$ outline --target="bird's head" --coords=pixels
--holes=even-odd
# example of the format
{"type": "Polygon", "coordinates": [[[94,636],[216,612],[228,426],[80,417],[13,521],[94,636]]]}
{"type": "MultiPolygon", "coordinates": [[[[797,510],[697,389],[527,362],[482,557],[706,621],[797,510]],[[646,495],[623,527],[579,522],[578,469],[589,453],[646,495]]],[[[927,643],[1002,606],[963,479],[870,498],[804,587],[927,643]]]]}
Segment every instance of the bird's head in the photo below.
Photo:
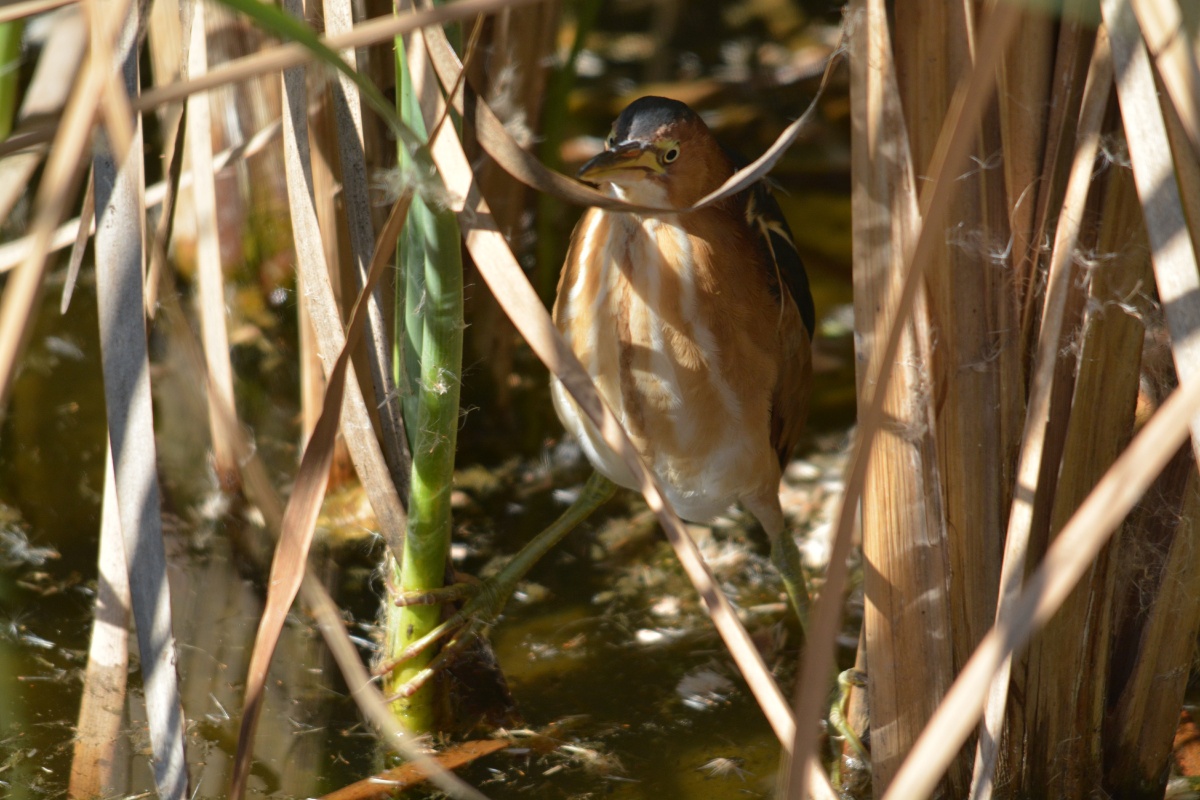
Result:
{"type": "Polygon", "coordinates": [[[577,174],[581,180],[598,185],[608,184],[617,196],[638,204],[682,207],[692,204],[722,183],[733,172],[731,163],[702,119],[684,103],[662,97],[648,96],[634,101],[618,116],[606,141],[605,150],[583,165],[577,174]]]}

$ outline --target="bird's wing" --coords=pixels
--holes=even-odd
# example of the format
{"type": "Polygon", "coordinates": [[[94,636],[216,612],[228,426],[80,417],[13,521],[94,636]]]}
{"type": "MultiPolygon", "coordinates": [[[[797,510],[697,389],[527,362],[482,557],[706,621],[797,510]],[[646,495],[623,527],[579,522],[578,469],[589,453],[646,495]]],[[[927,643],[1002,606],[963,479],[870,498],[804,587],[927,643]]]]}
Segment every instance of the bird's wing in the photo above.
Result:
{"type": "Polygon", "coordinates": [[[771,444],[778,456],[781,467],[785,467],[803,431],[808,412],[808,402],[811,379],[811,343],[815,326],[815,308],[806,271],[800,258],[789,227],[778,204],[765,181],[760,181],[745,192],[744,216],[768,256],[763,262],[770,274],[765,276],[772,294],[783,304],[782,286],[786,286],[798,312],[799,322],[782,304],[780,311],[781,361],[777,383],[773,390],[770,426],[771,444]]]}
{"type": "Polygon", "coordinates": [[[760,238],[775,266],[775,276],[769,276],[773,287],[778,287],[780,281],[787,286],[811,340],[815,325],[815,308],[806,271],[798,253],[791,230],[778,204],[765,181],[760,181],[747,190],[744,211],[747,221],[760,238]]]}

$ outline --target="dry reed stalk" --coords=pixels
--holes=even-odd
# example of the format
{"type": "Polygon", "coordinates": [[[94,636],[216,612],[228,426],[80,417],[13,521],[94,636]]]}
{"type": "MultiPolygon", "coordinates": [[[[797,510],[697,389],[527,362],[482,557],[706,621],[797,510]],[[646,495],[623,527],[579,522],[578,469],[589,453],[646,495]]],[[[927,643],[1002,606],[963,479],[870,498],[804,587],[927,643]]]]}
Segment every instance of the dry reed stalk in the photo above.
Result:
{"type": "MultiPolygon", "coordinates": [[[[955,615],[951,638],[955,665],[963,664],[993,618],[999,581],[998,556],[1003,546],[1011,467],[1009,460],[1020,424],[1020,366],[1010,265],[1008,202],[1001,166],[996,107],[989,104],[979,128],[975,128],[970,169],[955,177],[958,189],[955,208],[944,229],[944,241],[928,268],[930,313],[935,324],[933,360],[938,406],[936,438],[944,488],[948,550],[949,605],[955,615]]],[[[930,162],[953,88],[978,57],[972,44],[984,29],[976,20],[974,3],[931,2],[905,5],[897,11],[896,57],[898,82],[918,171],[930,162]]],[[[949,774],[949,789],[956,794],[965,793],[968,769],[963,758],[949,774]]],[[[876,654],[868,653],[868,663],[877,665],[876,654]]],[[[1012,123],[1002,128],[1015,136],[1012,123]]]]}
{"type": "MultiPolygon", "coordinates": [[[[952,238],[964,213],[984,229],[1007,225],[1005,216],[992,213],[985,221],[979,199],[987,184],[979,170],[963,175],[967,153],[979,147],[977,121],[985,118],[996,65],[1018,17],[1013,9],[1003,3],[990,5],[973,67],[964,54],[930,52],[941,46],[936,37],[923,48],[913,31],[946,31],[957,13],[957,25],[964,31],[973,30],[968,7],[950,12],[933,4],[905,6],[906,18],[897,17],[897,70],[901,100],[906,100],[914,165],[923,165],[930,179],[920,197],[924,223],[912,254],[906,254],[906,262],[929,270],[930,314],[939,327],[935,356],[944,374],[938,373],[936,393],[961,401],[969,396],[979,403],[974,409],[999,407],[1005,384],[999,370],[1013,360],[1003,357],[1002,332],[1013,327],[997,325],[996,310],[1004,318],[1004,304],[986,308],[984,301],[1004,294],[1003,276],[969,261],[979,250],[946,252],[948,227],[952,238]],[[952,98],[946,78],[923,74],[922,68],[953,58],[963,59],[955,75],[964,75],[952,98]],[[964,183],[959,176],[978,181],[956,197],[955,217],[947,218],[948,200],[964,183]],[[954,273],[948,271],[951,257],[964,265],[954,273]],[[902,48],[901,36],[910,37],[902,48]]],[[[964,518],[948,517],[949,531],[988,542],[989,512],[979,504],[998,502],[997,485],[981,478],[1002,474],[998,460],[972,464],[968,456],[986,450],[988,442],[1004,430],[1002,418],[987,419],[981,432],[976,409],[970,416],[965,407],[956,412],[960,422],[944,416],[939,422],[940,461],[947,484],[945,498],[948,516],[958,507],[964,518]],[[944,436],[948,418],[961,451],[952,451],[944,436]]],[[[908,720],[883,754],[873,749],[872,767],[875,792],[883,791],[924,720],[924,714],[940,694],[938,667],[917,677],[916,683],[883,679],[881,686],[904,687],[903,698],[877,697],[875,685],[880,668],[908,675],[893,654],[882,648],[872,653],[872,632],[868,629],[869,692],[873,719],[878,702],[901,710],[908,720]]],[[[957,591],[958,603],[966,602],[966,582],[949,583],[956,549],[952,544],[948,552],[908,550],[908,562],[888,566],[893,573],[924,574],[932,603],[951,607],[947,591],[957,591]]],[[[948,637],[923,656],[937,664],[952,664],[954,642],[948,637]]],[[[951,791],[965,790],[968,771],[963,758],[948,779],[951,791]]],[[[905,543],[898,540],[883,553],[905,554],[905,543]]],[[[1003,197],[1003,187],[995,184],[989,194],[1003,197]]],[[[987,162],[977,158],[979,167],[988,168],[987,162]]]]}
{"type": "Polygon", "coordinates": [[[1180,119],[1181,128],[1186,134],[1195,154],[1200,154],[1200,67],[1197,63],[1200,57],[1189,45],[1186,36],[1182,35],[1185,29],[1182,8],[1173,0],[1133,0],[1131,4],[1161,80],[1180,119]]]}
{"type": "MultiPolygon", "coordinates": [[[[233,375],[229,356],[224,279],[222,267],[213,161],[210,106],[208,96],[195,95],[188,99],[188,124],[186,133],[193,172],[192,207],[196,219],[199,317],[209,379],[208,405],[214,464],[219,486],[227,493],[238,492],[239,475],[233,444],[223,437],[215,417],[216,394],[230,407],[234,407],[233,375]]],[[[208,70],[207,30],[203,3],[196,3],[194,10],[188,54],[188,75],[203,75],[208,70]]]]}
{"type": "MultiPolygon", "coordinates": [[[[1129,169],[1112,165],[1104,174],[1104,197],[1085,251],[1103,254],[1088,269],[1088,311],[1080,334],[1079,363],[1067,450],[1063,454],[1062,471],[1055,500],[1054,534],[1132,435],[1144,329],[1135,297],[1151,279],[1139,206],[1129,169]],[[1074,450],[1073,441],[1082,446],[1082,452],[1074,450]]],[[[1106,547],[1085,579],[1063,605],[1063,611],[1050,621],[1038,647],[1046,672],[1054,674],[1054,691],[1044,693],[1044,708],[1037,710],[1031,756],[1041,758],[1030,770],[1032,784],[1067,798],[1093,795],[1101,788],[1105,770],[1102,733],[1110,703],[1109,653],[1124,660],[1111,643],[1115,625],[1123,618],[1115,612],[1122,605],[1115,596],[1129,575],[1125,556],[1145,546],[1145,531],[1127,528],[1115,543],[1115,559],[1106,547]],[[1041,743],[1047,751],[1033,750],[1041,743]]],[[[1142,752],[1151,741],[1159,752],[1172,741],[1169,735],[1143,740],[1129,753],[1142,752]]],[[[1183,694],[1177,694],[1175,708],[1157,721],[1173,724],[1183,694]]],[[[1159,661],[1157,653],[1140,663],[1159,661]]]]}
{"type": "MultiPolygon", "coordinates": [[[[1160,301],[1165,312],[1177,374],[1182,383],[1200,380],[1200,275],[1191,237],[1183,234],[1188,229],[1178,180],[1194,181],[1200,172],[1186,165],[1176,173],[1175,162],[1194,157],[1185,148],[1174,158],[1148,53],[1139,33],[1132,9],[1116,0],[1102,0],[1102,10],[1111,35],[1118,97],[1135,184],[1142,204],[1149,241],[1152,249],[1154,273],[1160,301]]],[[[1194,427],[1193,447],[1200,455],[1200,419],[1194,427]]],[[[1198,187],[1189,184],[1186,196],[1193,196],[1198,187]]]]}
{"type": "MultiPolygon", "coordinates": [[[[1007,619],[1029,564],[1036,563],[1047,547],[1053,493],[1066,436],[1071,389],[1074,384],[1074,364],[1058,355],[1069,344],[1084,298],[1074,277],[1074,254],[1083,220],[1113,71],[1106,47],[1098,45],[1093,56],[1079,122],[1077,147],[1068,185],[1058,213],[1035,359],[1030,374],[1031,385],[1015,479],[1018,486],[1032,489],[1016,492],[1008,519],[996,620],[999,624],[1007,619]]],[[[976,797],[990,797],[1010,681],[1010,665],[1005,664],[991,688],[973,778],[976,797]]],[[[1008,711],[1010,731],[1027,730],[1027,704],[1017,702],[1008,711]]],[[[1029,685],[1024,663],[1011,667],[1011,676],[1023,697],[1038,689],[1029,685]]],[[[1009,756],[1005,768],[1020,773],[1025,762],[1023,750],[1009,756]]],[[[1013,747],[1024,748],[1024,736],[1009,737],[1013,747]]],[[[1001,783],[1014,780],[1013,776],[1002,774],[1001,783]]]]}
{"type": "MultiPolygon", "coordinates": [[[[1132,185],[1124,169],[1110,168],[1096,226],[1089,226],[1089,240],[1083,250],[1106,254],[1091,265],[1077,286],[1089,285],[1086,316],[1066,350],[1079,356],[1059,356],[1059,360],[1078,367],[1065,439],[1055,490],[1049,537],[1056,536],[1075,509],[1123,449],[1132,435],[1144,328],[1140,320],[1123,310],[1148,275],[1144,249],[1130,247],[1140,228],[1132,185]]],[[[1107,708],[1108,664],[1112,641],[1116,562],[1110,555],[1112,547],[1105,547],[1046,629],[1030,644],[1025,703],[1027,711],[1024,780],[1030,794],[1067,799],[1092,797],[1102,789],[1103,759],[1101,733],[1107,708]]]]}
{"type": "MultiPolygon", "coordinates": [[[[339,318],[345,318],[345,295],[343,283],[352,267],[343,258],[346,239],[336,200],[340,180],[336,136],[331,105],[331,94],[324,75],[316,74],[308,78],[308,124],[309,130],[311,191],[323,257],[339,318]]],[[[325,378],[321,365],[321,354],[309,309],[302,311],[302,323],[307,329],[300,340],[302,369],[301,403],[304,426],[301,432],[301,441],[306,444],[320,414],[325,390],[325,378]]],[[[344,484],[354,473],[344,436],[336,440],[330,484],[334,487],[344,484]]],[[[307,296],[308,283],[299,272],[299,290],[307,296]]],[[[316,14],[310,3],[309,14],[316,14]]]]}
{"type": "MultiPolygon", "coordinates": [[[[17,118],[17,123],[43,115],[55,115],[61,113],[81,64],[86,47],[86,26],[80,9],[70,9],[59,13],[54,17],[53,25],[24,96],[17,118]]],[[[0,158],[0,222],[6,220],[17,201],[24,194],[37,167],[45,157],[47,151],[42,147],[0,158]]]]}
{"type": "MultiPolygon", "coordinates": [[[[341,205],[344,211],[353,278],[351,282],[359,292],[364,284],[375,242],[372,207],[369,192],[370,183],[362,104],[359,90],[346,74],[338,73],[336,82],[329,85],[333,103],[338,157],[341,179],[340,191],[341,205]]],[[[375,417],[378,423],[385,459],[400,497],[407,498],[411,466],[392,368],[392,351],[389,320],[392,304],[382,299],[392,294],[392,280],[385,280],[368,302],[368,342],[366,358],[372,380],[375,417]]],[[[322,7],[326,34],[335,36],[350,32],[354,27],[350,0],[324,0],[322,7]]],[[[341,57],[361,72],[366,66],[356,50],[346,49],[341,52],[341,57]]]]}
{"type": "MultiPolygon", "coordinates": [[[[998,104],[1002,141],[1003,165],[1012,249],[1009,261],[1014,275],[1014,294],[1021,295],[1021,275],[1031,275],[1040,249],[1037,239],[1037,215],[1038,185],[1046,150],[1046,126],[1052,107],[1050,100],[1052,94],[1058,20],[1036,9],[1031,9],[1022,15],[1017,37],[1022,44],[1019,52],[1007,54],[999,78],[998,104]]],[[[979,620],[974,621],[973,631],[981,633],[991,621],[984,618],[982,627],[978,627],[979,620]]]]}
{"type": "MultiPolygon", "coordinates": [[[[1089,267],[1090,289],[1082,332],[1071,336],[1073,308],[1081,309],[1080,285],[1069,278],[1064,262],[1074,258],[1082,197],[1092,179],[1097,120],[1112,79],[1107,72],[1089,75],[1088,95],[1079,126],[1080,149],[1063,204],[1057,223],[1045,310],[1041,313],[1040,347],[1032,379],[1029,418],[1017,484],[1026,488],[1015,499],[1008,546],[1021,543],[1012,526],[1031,535],[1030,556],[1036,558],[1040,538],[1062,529],[1020,594],[1002,599],[996,628],[984,639],[898,775],[887,796],[925,796],[954,755],[946,749],[967,736],[962,717],[977,713],[979,683],[987,674],[1003,669],[1007,656],[1058,611],[1049,631],[1030,650],[1028,679],[1014,682],[1025,706],[1009,717],[1010,757],[1005,778],[1023,794],[1070,798],[1117,786],[1130,790],[1148,775],[1147,765],[1165,752],[1175,715],[1166,698],[1155,723],[1131,710],[1155,675],[1174,676],[1187,668],[1187,658],[1147,647],[1120,661],[1122,673],[1109,680],[1107,666],[1116,609],[1128,615],[1131,604],[1116,602],[1114,565],[1101,551],[1108,534],[1170,457],[1196,407],[1197,391],[1187,376],[1197,368],[1196,321],[1200,319],[1196,263],[1185,229],[1180,196],[1187,197],[1199,170],[1188,162],[1184,124],[1169,139],[1146,56],[1129,8],[1115,1],[1104,3],[1127,138],[1154,255],[1154,272],[1172,334],[1173,352],[1185,387],[1163,415],[1152,418],[1159,440],[1146,429],[1118,459],[1116,455],[1133,424],[1138,361],[1141,348],[1141,323],[1120,310],[1138,290],[1138,248],[1127,245],[1137,228],[1126,178],[1112,175],[1099,216],[1098,251],[1118,254],[1113,265],[1103,260],[1089,267]],[[1118,732],[1106,732],[1109,752],[1103,752],[1100,730],[1113,700],[1107,693],[1135,675],[1118,732]],[[1115,773],[1113,741],[1131,742],[1136,734],[1146,735],[1115,773]],[[1181,189],[1175,186],[1169,141],[1174,143],[1181,189]],[[1097,481],[1100,471],[1110,461],[1115,465],[1097,481]],[[1073,582],[1086,575],[1086,583],[1072,591],[1073,582]],[[1049,434],[1056,428],[1065,430],[1058,441],[1049,434]],[[1074,515],[1072,508],[1096,484],[1074,515]],[[1074,355],[1063,358],[1064,341],[1074,355]],[[1100,784],[1107,766],[1109,786],[1100,784]]],[[[1044,231],[1063,162],[1069,115],[1059,114],[1052,126],[1037,224],[1044,231]]],[[[1171,547],[1170,574],[1179,574],[1192,557],[1189,544],[1171,547]]],[[[1060,58],[1060,76],[1077,75],[1077,47],[1060,58]]],[[[1172,618],[1189,627],[1199,624],[1193,604],[1185,603],[1172,618]]],[[[1025,572],[1006,559],[1006,592],[1025,572]]],[[[1178,482],[1169,494],[1176,503],[1193,503],[1178,482]]],[[[1126,622],[1127,638],[1139,639],[1144,628],[1126,622]]],[[[989,796],[992,784],[986,776],[979,796],[989,796]]],[[[986,740],[993,743],[1000,733],[994,726],[986,740]]],[[[1166,607],[1155,606],[1159,627],[1166,607]]],[[[1158,537],[1160,542],[1175,542],[1171,533],[1158,537]]],[[[1096,54],[1101,57],[1105,39],[1099,38],[1096,54]]],[[[1145,546],[1129,536],[1128,547],[1145,546]]],[[[1162,636],[1161,626],[1146,635],[1162,636]]]]}
{"type": "MultiPolygon", "coordinates": [[[[431,780],[451,796],[487,800],[481,794],[455,776],[448,773],[413,744],[412,737],[402,730],[392,715],[385,700],[361,661],[357,647],[347,636],[342,613],[319,580],[306,572],[300,585],[300,596],[313,613],[317,626],[339,666],[351,695],[365,716],[378,730],[384,743],[396,753],[424,770],[431,780]]],[[[226,437],[236,444],[243,485],[249,500],[262,512],[265,527],[277,540],[282,534],[285,508],[273,485],[266,466],[247,438],[246,433],[236,422],[232,408],[218,404],[219,420],[226,437]]],[[[202,350],[186,320],[175,293],[164,293],[165,316],[178,335],[193,375],[199,376],[200,392],[206,393],[202,350]]],[[[388,261],[407,208],[408,196],[396,201],[380,238],[375,257],[383,264],[388,261]]]]}
{"type": "MultiPolygon", "coordinates": [[[[96,261],[102,368],[119,512],[137,634],[157,793],[168,800],[182,800],[188,796],[188,777],[184,746],[184,719],[180,699],[162,527],[145,322],[143,314],[143,226],[144,216],[140,118],[131,115],[124,125],[133,133],[129,149],[100,148],[94,157],[97,213],[96,261]],[[128,156],[118,163],[117,154],[123,152],[128,156]]],[[[125,24],[114,55],[118,55],[116,80],[126,92],[136,93],[138,87],[137,42],[138,14],[135,8],[119,19],[125,24]]],[[[90,69],[112,75],[110,62],[93,62],[90,69]]]]}
{"type": "MultiPolygon", "coordinates": [[[[828,645],[836,635],[853,526],[874,439],[884,423],[882,390],[890,380],[903,329],[899,322],[908,319],[924,276],[924,270],[945,238],[943,233],[956,187],[952,177],[965,170],[973,138],[969,133],[981,118],[992,93],[995,70],[1016,26],[1017,16],[1010,6],[990,4],[985,35],[981,38],[976,65],[969,75],[955,90],[930,161],[929,176],[920,193],[921,226],[915,243],[904,259],[905,277],[893,325],[878,363],[879,375],[870,377],[862,385],[871,392],[866,416],[860,416],[858,433],[852,448],[845,489],[838,507],[836,529],[823,593],[818,599],[800,682],[805,688],[797,701],[798,719],[816,719],[820,702],[818,687],[832,665],[828,645]]],[[[814,731],[807,725],[796,726],[792,783],[797,784],[796,764],[802,763],[815,748],[814,731]]],[[[954,758],[952,753],[946,759],[947,764],[954,758]]]]}
{"type": "MultiPolygon", "coordinates": [[[[288,168],[288,190],[298,269],[302,274],[304,297],[313,321],[323,368],[328,376],[337,353],[341,352],[346,340],[341,314],[338,309],[322,249],[313,196],[308,189],[312,181],[304,175],[312,161],[308,151],[308,133],[306,104],[307,90],[303,82],[291,90],[287,89],[287,80],[303,80],[303,70],[295,78],[289,78],[291,72],[285,73],[284,137],[288,168]]],[[[405,509],[393,483],[353,366],[350,366],[344,401],[342,429],[351,458],[377,517],[383,535],[392,547],[398,542],[407,526],[405,509]]]]}
{"type": "Polygon", "coordinates": [[[67,796],[75,798],[101,797],[127,782],[127,762],[118,758],[124,740],[121,735],[126,698],[129,626],[131,602],[128,571],[124,551],[115,485],[110,442],[106,447],[104,488],[99,543],[99,577],[95,599],[94,616],[82,693],[67,796]]]}
{"type": "MultiPolygon", "coordinates": [[[[1033,240],[1036,249],[1029,259],[1014,262],[1014,287],[1020,312],[1020,353],[1031,353],[1035,345],[1044,294],[1045,268],[1048,244],[1053,235],[1055,216],[1061,207],[1075,153],[1079,113],[1094,46],[1096,28],[1084,21],[1081,7],[1089,0],[1066,0],[1062,17],[1059,21],[1050,81],[1051,88],[1044,134],[1043,159],[1036,184],[1032,187],[1035,212],[1033,240]]],[[[1019,60],[1024,55],[1015,52],[1010,58],[1019,60]]],[[[1014,109],[1013,114],[1021,113],[1027,109],[1014,109]]]]}
{"type": "MultiPolygon", "coordinates": [[[[870,671],[871,744],[873,781],[884,787],[953,678],[947,580],[945,512],[933,438],[933,402],[929,366],[931,335],[924,298],[918,295],[894,358],[893,379],[873,392],[884,392],[883,410],[888,422],[875,439],[863,489],[861,526],[866,570],[864,631],[870,671]]],[[[861,416],[866,416],[864,382],[879,374],[884,338],[895,324],[905,256],[913,247],[919,229],[912,161],[891,60],[891,42],[882,1],[874,0],[858,7],[852,81],[852,145],[855,319],[862,334],[856,341],[861,416]]]]}
{"type": "Polygon", "coordinates": [[[1124,566],[1117,585],[1129,586],[1125,612],[1116,617],[1126,625],[1114,639],[1110,705],[1112,709],[1104,731],[1107,788],[1115,797],[1161,797],[1163,771],[1172,750],[1173,737],[1188,681],[1197,634],[1200,630],[1200,604],[1194,590],[1195,575],[1200,571],[1200,554],[1196,526],[1200,516],[1200,480],[1189,448],[1183,448],[1153,487],[1139,510],[1132,515],[1120,544],[1119,559],[1124,566]]]}
{"type": "MultiPolygon", "coordinates": [[[[946,243],[930,266],[930,307],[935,326],[934,367],[938,382],[937,440],[946,500],[947,526],[950,531],[951,607],[957,610],[953,638],[955,664],[962,665],[994,615],[996,587],[1000,584],[997,557],[1002,547],[1011,470],[1008,458],[1019,430],[1019,379],[1011,280],[1007,197],[1001,165],[995,105],[989,105],[979,129],[968,172],[956,178],[960,191],[953,215],[946,223],[946,243]]],[[[910,117],[915,162],[919,168],[934,145],[948,95],[960,75],[967,74],[976,55],[968,44],[981,34],[970,4],[932,4],[925,11],[941,19],[948,44],[933,43],[922,30],[906,30],[898,15],[897,58],[902,99],[925,110],[910,117]],[[936,61],[925,61],[921,55],[931,48],[940,55],[936,61]]]]}
{"type": "Polygon", "coordinates": [[[1134,439],[1075,512],[1017,598],[1009,623],[988,632],[925,728],[885,796],[886,800],[903,800],[930,795],[944,769],[950,765],[958,745],[966,739],[983,709],[986,690],[1002,663],[1053,615],[1120,523],[1188,435],[1189,422],[1200,412],[1200,382],[1193,382],[1175,391],[1134,439]]]}

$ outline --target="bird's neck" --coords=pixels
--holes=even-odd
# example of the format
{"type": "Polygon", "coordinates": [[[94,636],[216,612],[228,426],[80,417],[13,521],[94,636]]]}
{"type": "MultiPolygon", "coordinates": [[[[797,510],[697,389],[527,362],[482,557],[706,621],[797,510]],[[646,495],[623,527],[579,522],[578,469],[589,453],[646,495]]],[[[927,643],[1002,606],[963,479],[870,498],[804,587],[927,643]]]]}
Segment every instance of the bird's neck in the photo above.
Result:
{"type": "Polygon", "coordinates": [[[618,199],[637,205],[661,208],[668,208],[676,205],[670,200],[666,187],[662,184],[648,179],[622,185],[614,184],[607,184],[607,193],[618,199]]]}

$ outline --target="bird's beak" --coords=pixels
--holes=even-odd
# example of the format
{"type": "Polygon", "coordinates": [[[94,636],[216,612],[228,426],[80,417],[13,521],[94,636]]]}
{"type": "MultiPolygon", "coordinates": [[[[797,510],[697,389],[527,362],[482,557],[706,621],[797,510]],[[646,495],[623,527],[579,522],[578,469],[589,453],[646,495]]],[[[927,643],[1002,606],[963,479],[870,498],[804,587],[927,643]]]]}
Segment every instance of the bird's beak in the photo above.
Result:
{"type": "Polygon", "coordinates": [[[664,167],[659,163],[658,155],[653,147],[636,142],[627,142],[600,153],[584,164],[576,174],[579,179],[592,183],[618,182],[644,179],[649,175],[660,175],[664,173],[664,167]]]}

